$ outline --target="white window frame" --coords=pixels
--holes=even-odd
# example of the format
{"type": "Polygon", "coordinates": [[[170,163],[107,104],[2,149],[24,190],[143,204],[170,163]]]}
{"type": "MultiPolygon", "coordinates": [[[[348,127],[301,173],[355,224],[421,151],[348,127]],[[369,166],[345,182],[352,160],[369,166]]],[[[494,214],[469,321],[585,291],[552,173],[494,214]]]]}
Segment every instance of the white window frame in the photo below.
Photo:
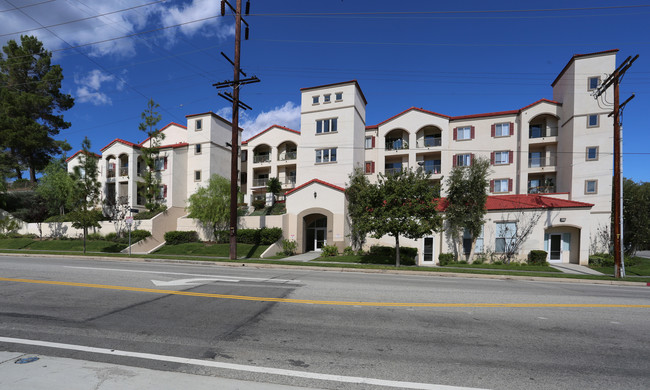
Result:
{"type": "Polygon", "coordinates": [[[471,126],[465,126],[461,127],[458,127],[456,133],[456,139],[457,141],[470,140],[471,138],[471,126]],[[460,136],[463,135],[462,137],[460,136]]]}
{"type": "Polygon", "coordinates": [[[585,180],[585,194],[588,195],[598,194],[598,180],[585,180]],[[590,190],[590,184],[593,184],[593,190],[590,190]]]}
{"type": "Polygon", "coordinates": [[[320,119],[316,121],[316,133],[317,135],[321,134],[336,133],[338,132],[338,117],[333,117],[335,118],[330,118],[320,119]]]}
{"type": "MultiPolygon", "coordinates": [[[[475,253],[482,253],[484,249],[484,224],[481,228],[480,236],[476,237],[475,249],[475,253]]],[[[464,251],[464,240],[466,239],[470,239],[472,238],[467,229],[466,228],[463,232],[463,253],[468,253],[464,251]]]]}
{"type": "Polygon", "coordinates": [[[366,136],[365,138],[364,145],[365,149],[372,149],[372,136],[366,136]]]}
{"type": "Polygon", "coordinates": [[[601,84],[601,77],[599,76],[591,76],[593,77],[588,77],[587,84],[587,90],[590,91],[596,90],[601,84]],[[596,87],[592,88],[591,85],[592,80],[593,80],[595,79],[597,80],[597,84],[596,87]]]}
{"type": "Polygon", "coordinates": [[[323,149],[319,149],[315,150],[315,163],[318,164],[333,163],[337,162],[337,148],[327,148],[323,149]]]}
{"type": "Polygon", "coordinates": [[[516,238],[517,230],[517,225],[516,221],[504,221],[500,222],[496,222],[495,243],[495,253],[505,253],[508,247],[512,247],[511,246],[516,238]],[[500,247],[499,242],[504,242],[500,247]]]}
{"type": "Polygon", "coordinates": [[[312,96],[312,104],[315,105],[319,104],[319,97],[318,95],[316,96],[312,96]]]}
{"type": "Polygon", "coordinates": [[[201,131],[202,129],[202,119],[199,119],[195,120],[195,131],[201,131]]]}
{"type": "Polygon", "coordinates": [[[499,123],[495,125],[495,137],[505,137],[510,136],[511,131],[510,127],[510,123],[499,123]],[[504,129],[508,130],[504,134],[504,129]]]}
{"type": "Polygon", "coordinates": [[[493,193],[505,193],[509,192],[509,179],[494,179],[493,184],[493,193]],[[505,191],[503,187],[503,186],[505,185],[505,191]]]}
{"type": "Polygon", "coordinates": [[[467,167],[471,166],[471,154],[459,154],[457,155],[456,156],[456,166],[461,167],[467,167]]]}
{"type": "Polygon", "coordinates": [[[331,94],[324,94],[323,97],[323,103],[330,103],[331,101],[331,94]]]}
{"type": "Polygon", "coordinates": [[[166,157],[158,157],[154,159],[154,170],[157,171],[161,171],[165,169],[164,166],[164,158],[166,157]]]}
{"type": "Polygon", "coordinates": [[[588,128],[592,128],[599,127],[599,115],[597,114],[588,114],[587,117],[587,126],[588,128]],[[595,124],[591,124],[591,119],[594,118],[595,116],[596,122],[595,124]]]}
{"type": "Polygon", "coordinates": [[[335,95],[335,101],[342,101],[343,93],[344,92],[336,92],[335,95]]]}
{"type": "Polygon", "coordinates": [[[497,151],[495,152],[494,153],[494,165],[506,165],[510,164],[509,157],[509,151],[497,151]],[[505,162],[503,157],[503,156],[505,156],[505,162]]]}

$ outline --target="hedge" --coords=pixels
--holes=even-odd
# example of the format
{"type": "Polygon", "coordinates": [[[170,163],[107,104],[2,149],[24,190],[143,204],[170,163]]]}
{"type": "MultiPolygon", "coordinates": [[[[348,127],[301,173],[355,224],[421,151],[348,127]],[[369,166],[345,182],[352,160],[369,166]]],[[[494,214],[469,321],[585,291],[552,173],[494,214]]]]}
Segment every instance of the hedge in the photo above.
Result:
{"type": "Polygon", "coordinates": [[[439,256],[439,265],[441,266],[445,266],[453,262],[454,260],[454,255],[451,253],[440,253],[439,256]]]}
{"type": "Polygon", "coordinates": [[[531,250],[528,256],[527,263],[530,265],[545,265],[548,253],[546,251],[540,250],[531,250]]]}
{"type": "Polygon", "coordinates": [[[173,245],[185,243],[195,242],[199,241],[198,235],[196,231],[170,231],[165,233],[164,238],[167,245],[173,245]]]}

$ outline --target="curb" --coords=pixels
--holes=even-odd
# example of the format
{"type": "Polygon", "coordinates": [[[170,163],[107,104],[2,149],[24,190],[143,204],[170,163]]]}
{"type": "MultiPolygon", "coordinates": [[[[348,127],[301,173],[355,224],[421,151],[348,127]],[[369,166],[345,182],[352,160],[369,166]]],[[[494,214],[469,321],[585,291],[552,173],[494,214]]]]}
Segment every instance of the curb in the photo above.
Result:
{"type": "Polygon", "coordinates": [[[489,274],[458,273],[450,272],[422,271],[379,269],[342,268],[330,267],[308,266],[276,264],[238,263],[229,262],[169,259],[155,258],[135,258],[91,256],[15,253],[6,253],[0,252],[0,256],[31,257],[53,257],[80,260],[91,260],[144,263],[178,264],[199,265],[209,267],[219,266],[236,267],[249,267],[259,269],[268,268],[312,270],[335,272],[348,272],[401,275],[437,277],[481,279],[512,280],[546,282],[627,286],[650,287],[650,282],[637,282],[610,280],[582,279],[555,277],[547,277],[489,274]]]}

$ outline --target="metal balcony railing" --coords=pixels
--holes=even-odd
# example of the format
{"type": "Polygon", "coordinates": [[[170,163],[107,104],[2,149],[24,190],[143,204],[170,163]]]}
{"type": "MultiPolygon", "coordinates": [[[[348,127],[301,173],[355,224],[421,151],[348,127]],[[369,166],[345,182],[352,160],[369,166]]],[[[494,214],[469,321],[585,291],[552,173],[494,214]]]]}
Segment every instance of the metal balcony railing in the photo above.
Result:
{"type": "Polygon", "coordinates": [[[554,156],[545,157],[545,156],[538,157],[532,156],[534,157],[529,157],[528,166],[530,168],[537,168],[551,166],[555,166],[556,164],[556,157],[554,156]]]}
{"type": "Polygon", "coordinates": [[[256,179],[253,179],[253,186],[256,187],[264,187],[267,185],[268,179],[269,178],[260,178],[256,179]]]}
{"type": "Polygon", "coordinates": [[[297,157],[297,152],[295,151],[291,152],[288,152],[284,153],[279,156],[279,160],[282,161],[295,160],[297,157]]]}
{"type": "Polygon", "coordinates": [[[408,142],[402,140],[402,139],[399,139],[395,140],[386,142],[385,147],[386,150],[396,150],[409,149],[408,142]]]}
{"type": "Polygon", "coordinates": [[[108,169],[107,172],[107,178],[114,178],[115,176],[115,170],[111,169],[108,169]]]}
{"type": "Polygon", "coordinates": [[[548,137],[557,136],[558,134],[557,128],[551,127],[547,128],[533,128],[529,129],[529,138],[531,139],[548,137]]]}
{"type": "Polygon", "coordinates": [[[439,165],[424,165],[423,168],[426,173],[431,174],[440,174],[441,172],[441,165],[437,164],[439,165]]]}
{"type": "Polygon", "coordinates": [[[291,188],[295,187],[296,182],[296,178],[294,177],[289,177],[284,180],[283,186],[291,188]]]}
{"type": "Polygon", "coordinates": [[[441,143],[441,138],[437,137],[439,138],[426,138],[421,141],[418,143],[418,147],[422,148],[423,147],[432,147],[441,146],[442,142],[441,143]]]}
{"type": "Polygon", "coordinates": [[[535,187],[530,187],[528,188],[528,192],[529,194],[548,193],[555,193],[556,191],[555,186],[533,186],[535,187]]]}
{"type": "Polygon", "coordinates": [[[254,155],[253,160],[254,163],[270,162],[270,155],[268,154],[256,154],[258,155],[254,155]]]}
{"type": "Polygon", "coordinates": [[[128,167],[121,167],[120,170],[120,176],[128,176],[128,167]]]}
{"type": "Polygon", "coordinates": [[[385,171],[385,175],[388,176],[397,174],[402,171],[402,168],[386,168],[385,171]]]}

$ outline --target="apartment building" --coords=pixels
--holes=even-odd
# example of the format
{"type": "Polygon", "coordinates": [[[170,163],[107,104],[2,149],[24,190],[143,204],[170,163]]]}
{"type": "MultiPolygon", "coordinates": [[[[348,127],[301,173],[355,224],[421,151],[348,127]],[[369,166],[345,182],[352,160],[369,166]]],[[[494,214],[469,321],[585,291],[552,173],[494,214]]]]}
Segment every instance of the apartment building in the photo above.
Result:
{"type": "MultiPolygon", "coordinates": [[[[610,108],[603,107],[590,93],[615,69],[616,50],[573,56],[552,83],[553,99],[541,99],[508,111],[452,116],[414,107],[401,112],[377,124],[367,125],[365,119],[367,101],[358,83],[350,81],[301,89],[301,131],[275,125],[243,142],[242,184],[247,202],[265,197],[265,185],[269,177],[279,177],[284,186],[287,211],[282,223],[286,237],[297,240],[302,251],[317,250],[324,244],[332,244],[342,248],[348,244],[344,189],[350,173],[356,168],[362,168],[371,181],[376,181],[380,173],[387,175],[403,169],[423,169],[430,173],[432,181],[438,182],[456,166],[470,166],[477,157],[489,158],[491,165],[488,211],[487,237],[480,237],[481,242],[490,242],[493,251],[499,248],[522,217],[519,213],[543,212],[545,216],[535,229],[525,249],[548,249],[552,261],[586,263],[595,229],[608,229],[611,211],[612,153],[610,108]]],[[[420,262],[435,261],[435,253],[450,251],[448,238],[439,233],[431,238],[410,242],[421,251],[420,262]]],[[[393,244],[389,239],[376,241],[393,244]]]]}

